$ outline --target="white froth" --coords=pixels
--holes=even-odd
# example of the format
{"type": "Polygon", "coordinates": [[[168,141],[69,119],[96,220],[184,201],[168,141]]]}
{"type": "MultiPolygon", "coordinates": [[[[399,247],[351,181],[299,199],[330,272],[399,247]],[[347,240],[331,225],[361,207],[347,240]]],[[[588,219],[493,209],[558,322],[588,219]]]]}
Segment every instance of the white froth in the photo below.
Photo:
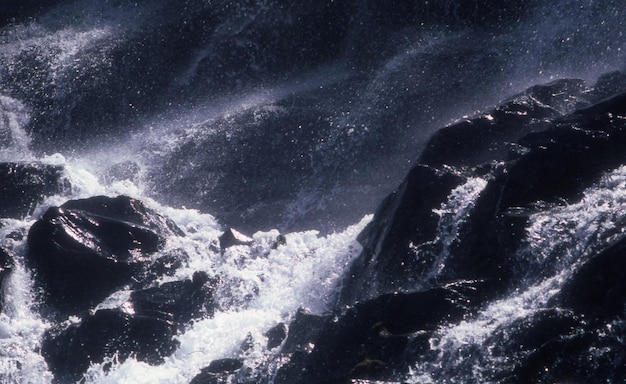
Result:
{"type": "Polygon", "coordinates": [[[279,231],[258,232],[253,235],[254,242],[253,246],[233,246],[221,253],[211,247],[219,234],[212,217],[192,210],[174,210],[170,208],[168,212],[189,235],[183,238],[172,239],[167,247],[171,249],[183,248],[190,257],[189,265],[179,270],[175,278],[188,278],[194,271],[202,270],[222,276],[221,285],[216,294],[221,308],[212,317],[195,321],[192,326],[177,338],[181,344],[179,349],[160,366],[151,367],[132,358],[121,364],[114,364],[110,372],[104,373],[100,364],[90,368],[88,383],[186,383],[214,359],[239,357],[241,345],[248,336],[252,337],[259,350],[252,352],[258,360],[251,362],[260,364],[268,353],[260,346],[267,343],[264,333],[280,322],[288,322],[299,307],[306,307],[315,313],[322,313],[331,304],[337,290],[339,279],[352,260],[361,250],[355,240],[356,236],[372,217],[368,215],[359,223],[342,232],[321,237],[314,231],[285,234],[286,244],[272,248],[279,231]]]}

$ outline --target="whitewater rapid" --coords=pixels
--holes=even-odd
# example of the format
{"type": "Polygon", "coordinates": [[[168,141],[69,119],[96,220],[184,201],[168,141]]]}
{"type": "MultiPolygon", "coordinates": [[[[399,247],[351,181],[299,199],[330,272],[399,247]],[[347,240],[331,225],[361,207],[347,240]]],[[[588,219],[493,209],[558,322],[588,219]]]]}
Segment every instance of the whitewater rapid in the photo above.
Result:
{"type": "MultiPolygon", "coordinates": [[[[355,238],[372,216],[367,216],[360,222],[340,232],[321,237],[315,230],[284,234],[286,243],[275,249],[271,248],[280,232],[274,230],[252,234],[253,246],[233,246],[220,253],[218,239],[224,229],[213,216],[190,209],[178,209],[162,206],[155,201],[142,195],[140,189],[127,179],[107,186],[100,184],[99,178],[80,166],[80,161],[68,160],[58,154],[41,159],[45,163],[64,166],[64,176],[72,187],[68,194],[49,197],[25,220],[3,220],[0,235],[5,239],[2,245],[14,252],[17,266],[6,282],[3,294],[5,307],[0,320],[0,377],[4,383],[23,383],[42,384],[51,382],[52,376],[38,351],[43,334],[51,325],[37,313],[38,297],[31,274],[23,265],[26,238],[14,239],[9,234],[17,232],[25,235],[29,227],[48,206],[61,204],[69,199],[77,199],[97,195],[116,196],[122,194],[141,199],[150,207],[168,216],[185,232],[186,237],[170,237],[160,254],[182,250],[189,255],[188,262],[171,276],[167,276],[158,283],[188,279],[197,271],[206,271],[212,276],[219,276],[222,283],[216,294],[219,309],[212,318],[197,320],[178,336],[181,347],[160,366],[152,366],[131,358],[120,364],[114,356],[100,364],[93,365],[86,374],[86,383],[187,383],[208,363],[219,358],[240,357],[242,343],[251,337],[254,341],[254,348],[246,352],[246,364],[262,364],[273,353],[265,349],[266,331],[280,323],[288,323],[299,308],[322,314],[332,305],[339,288],[340,277],[361,249],[355,238]]],[[[129,297],[123,289],[110,296],[98,308],[116,307],[129,297]]],[[[67,321],[80,321],[72,318],[67,321]]]]}

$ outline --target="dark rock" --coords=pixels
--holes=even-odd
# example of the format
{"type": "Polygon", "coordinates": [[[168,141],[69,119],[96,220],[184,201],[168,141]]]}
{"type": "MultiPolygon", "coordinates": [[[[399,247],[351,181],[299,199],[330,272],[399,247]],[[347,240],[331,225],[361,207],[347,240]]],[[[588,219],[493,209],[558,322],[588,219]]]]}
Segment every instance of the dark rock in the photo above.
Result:
{"type": "Polygon", "coordinates": [[[579,382],[613,382],[620,381],[626,372],[625,364],[626,356],[623,351],[623,342],[619,333],[604,324],[599,328],[590,327],[583,317],[579,317],[571,312],[554,309],[547,309],[534,314],[498,331],[493,337],[501,338],[501,344],[495,352],[515,361],[513,370],[508,373],[500,372],[499,376],[494,378],[496,382],[512,383],[579,382]]]}
{"type": "Polygon", "coordinates": [[[558,80],[546,85],[537,85],[501,104],[492,111],[471,119],[441,129],[432,136],[420,157],[420,163],[436,167],[444,165],[457,166],[476,166],[486,162],[506,160],[511,149],[510,144],[530,133],[547,129],[550,121],[587,104],[584,93],[585,89],[583,80],[558,80]]]}
{"type": "Polygon", "coordinates": [[[83,200],[70,201],[59,207],[51,207],[31,228],[28,235],[28,249],[27,260],[30,266],[35,267],[37,279],[44,286],[47,302],[59,311],[69,314],[74,314],[87,309],[124,285],[130,284],[147,262],[148,256],[160,249],[164,242],[164,236],[182,233],[174,224],[159,214],[145,207],[140,201],[125,197],[110,198],[101,196],[83,200]]]}
{"type": "Polygon", "coordinates": [[[323,318],[306,315],[297,316],[289,328],[289,336],[282,349],[282,353],[293,352],[290,362],[280,369],[275,379],[275,383],[331,383],[348,382],[353,378],[389,379],[407,369],[411,365],[413,357],[406,353],[408,349],[415,351],[414,334],[423,336],[429,334],[445,323],[458,321],[470,313],[491,297],[488,292],[490,288],[482,282],[465,282],[421,292],[388,294],[357,304],[336,318],[323,318]],[[299,338],[298,349],[293,348],[292,333],[296,330],[306,330],[299,338]]]}
{"type": "Polygon", "coordinates": [[[272,244],[271,248],[273,249],[277,249],[279,246],[284,245],[285,245],[287,241],[285,236],[281,234],[279,234],[276,239],[276,241],[272,244]]]}
{"type": "Polygon", "coordinates": [[[92,363],[102,363],[104,358],[117,354],[119,360],[124,362],[131,354],[139,360],[154,365],[162,363],[164,358],[173,352],[180,344],[172,337],[177,333],[171,323],[159,318],[143,316],[137,316],[115,309],[98,310],[95,314],[83,319],[80,323],[71,325],[63,330],[53,330],[47,333],[42,344],[41,351],[55,377],[55,383],[77,382],[92,363]]]}
{"type": "Polygon", "coordinates": [[[71,325],[65,329],[54,329],[46,334],[42,347],[42,353],[57,381],[61,383],[78,380],[91,363],[100,363],[106,357],[111,357],[116,353],[120,362],[133,355],[140,361],[144,361],[150,364],[159,364],[178,347],[178,342],[173,338],[190,320],[213,315],[215,308],[213,300],[214,283],[205,272],[197,272],[192,280],[168,282],[155,287],[132,291],[128,302],[117,309],[104,309],[96,311],[93,315],[86,315],[80,323],[71,325]]]}
{"type": "Polygon", "coordinates": [[[203,370],[201,370],[201,372],[195,376],[194,377],[190,382],[189,384],[221,384],[220,381],[220,375],[211,372],[207,372],[203,370]]]}
{"type": "Polygon", "coordinates": [[[165,283],[155,287],[133,291],[130,298],[136,316],[144,316],[157,319],[176,324],[184,324],[192,319],[204,316],[212,316],[216,306],[213,300],[213,293],[215,281],[210,281],[206,272],[197,272],[192,280],[177,281],[165,283]]]}
{"type": "Polygon", "coordinates": [[[560,292],[554,299],[554,303],[571,309],[592,319],[596,319],[603,323],[608,322],[616,316],[623,314],[626,301],[626,239],[622,239],[598,254],[594,255],[577,270],[573,274],[564,285],[560,292]]]}
{"type": "Polygon", "coordinates": [[[489,279],[498,280],[503,289],[513,277],[513,265],[505,258],[515,253],[525,235],[526,214],[555,204],[572,203],[580,199],[584,190],[597,181],[604,173],[623,163],[623,148],[626,144],[626,121],[620,116],[626,116],[626,93],[562,116],[584,101],[582,84],[575,81],[564,81],[534,88],[491,112],[492,120],[480,116],[468,123],[477,129],[469,135],[491,144],[502,144],[506,139],[499,135],[500,130],[515,126],[515,135],[522,135],[515,144],[519,149],[516,153],[505,156],[501,153],[491,154],[484,158],[473,155],[479,144],[474,145],[465,135],[463,122],[434,137],[421,159],[430,165],[416,165],[400,187],[381,204],[373,220],[358,237],[364,248],[361,255],[355,260],[345,281],[340,302],[349,304],[359,299],[427,284],[423,276],[441,256],[444,264],[437,277],[438,281],[489,279]],[[434,237],[440,219],[432,210],[439,208],[451,190],[466,180],[464,175],[482,177],[489,182],[476,200],[469,215],[457,229],[456,239],[447,247],[445,255],[441,255],[440,245],[434,237]],[[462,172],[449,167],[449,163],[461,167],[462,172]],[[492,162],[489,167],[479,166],[482,161],[492,162]],[[454,151],[455,145],[464,151],[454,151]]]}
{"type": "Polygon", "coordinates": [[[188,255],[183,249],[177,249],[172,252],[159,257],[151,263],[146,272],[145,280],[153,281],[162,276],[173,276],[177,270],[188,262],[188,255]]]}
{"type": "Polygon", "coordinates": [[[37,204],[43,202],[44,197],[60,193],[68,187],[64,182],[62,178],[63,167],[55,166],[38,163],[0,163],[0,217],[7,217],[19,219],[32,213],[37,204]]]}
{"type": "Polygon", "coordinates": [[[206,384],[226,382],[227,381],[221,380],[230,373],[237,371],[243,367],[243,361],[239,359],[225,358],[224,359],[214,360],[206,367],[202,369],[200,373],[195,376],[189,384],[206,384]]]}
{"type": "MultiPolygon", "coordinates": [[[[12,271],[15,266],[14,258],[11,253],[4,248],[0,247],[0,292],[4,292],[4,285],[5,285],[4,281],[6,278],[12,271]]],[[[2,312],[4,305],[4,295],[0,294],[0,312],[2,312]]]]}
{"type": "Polygon", "coordinates": [[[626,74],[618,71],[614,71],[600,76],[592,89],[588,94],[592,98],[593,102],[598,102],[623,92],[626,90],[626,74]]]}
{"type": "Polygon", "coordinates": [[[324,317],[316,315],[310,314],[306,309],[300,308],[295,315],[294,320],[290,323],[289,328],[288,336],[280,350],[285,353],[290,353],[299,350],[303,350],[307,348],[309,343],[311,343],[322,328],[326,320],[324,317]]]}
{"type": "Polygon", "coordinates": [[[272,349],[282,344],[285,339],[287,335],[287,328],[284,323],[279,323],[266,332],[265,336],[267,336],[268,340],[267,345],[267,349],[272,349]]]}
{"type": "Polygon", "coordinates": [[[363,246],[363,252],[353,263],[347,275],[342,294],[342,302],[349,304],[357,300],[371,298],[377,295],[407,289],[413,289],[417,281],[421,279],[420,274],[429,269],[430,265],[416,258],[411,246],[434,240],[439,216],[432,211],[439,208],[446,200],[452,189],[464,182],[465,178],[456,172],[447,170],[441,171],[420,164],[412,169],[397,191],[388,196],[379,207],[372,221],[357,238],[363,246]]]}
{"type": "Polygon", "coordinates": [[[204,368],[203,371],[214,373],[224,373],[233,372],[241,368],[242,368],[243,364],[242,360],[229,358],[225,358],[223,359],[215,360],[210,363],[208,367],[204,368]]]}
{"type": "Polygon", "coordinates": [[[253,239],[244,235],[233,228],[229,228],[219,237],[220,247],[223,250],[232,246],[239,245],[250,245],[253,243],[253,239]]]}

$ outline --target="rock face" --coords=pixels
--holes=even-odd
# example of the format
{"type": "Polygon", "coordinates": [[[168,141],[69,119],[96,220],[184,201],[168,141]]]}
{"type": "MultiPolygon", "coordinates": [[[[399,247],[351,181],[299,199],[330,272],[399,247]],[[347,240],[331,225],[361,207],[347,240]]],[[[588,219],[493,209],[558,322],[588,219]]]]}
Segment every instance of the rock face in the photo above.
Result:
{"type": "Polygon", "coordinates": [[[31,213],[37,204],[42,202],[44,197],[59,193],[70,186],[65,184],[62,178],[62,167],[49,165],[38,163],[0,163],[0,217],[16,218],[20,219],[31,213]]]}
{"type": "Polygon", "coordinates": [[[589,105],[596,100],[591,92],[583,87],[580,81],[564,80],[547,85],[532,88],[484,115],[445,128],[434,136],[416,165],[398,190],[388,197],[379,209],[373,221],[359,237],[365,250],[353,265],[353,285],[346,289],[346,302],[371,297],[371,286],[376,288],[375,293],[387,293],[405,286],[415,286],[414,280],[424,280],[423,271],[432,271],[433,258],[416,259],[415,246],[426,243],[433,249],[441,240],[437,231],[441,218],[435,213],[448,198],[452,190],[471,178],[479,177],[488,181],[475,202],[470,214],[461,227],[457,229],[448,250],[446,265],[438,274],[440,280],[449,281],[460,279],[499,279],[504,283],[512,274],[501,255],[513,254],[522,236],[528,214],[536,210],[538,202],[546,205],[579,201],[583,190],[623,162],[622,146],[626,141],[623,119],[626,93],[579,110],[574,108],[589,105]],[[387,265],[397,266],[386,273],[387,265]],[[481,143],[475,143],[469,139],[480,139],[481,143]]]}
{"type": "Polygon", "coordinates": [[[164,243],[166,234],[183,234],[175,225],[157,213],[147,208],[139,201],[123,196],[112,198],[101,196],[87,199],[70,201],[59,207],[51,207],[31,228],[28,235],[28,261],[36,271],[37,278],[44,285],[46,292],[46,301],[55,309],[65,314],[75,314],[88,309],[116,290],[132,282],[133,277],[138,274],[150,255],[157,251],[164,243]]]}
{"type": "MultiPolygon", "coordinates": [[[[495,298],[504,298],[513,288],[527,285],[515,256],[524,244],[525,231],[531,213],[581,201],[584,190],[598,181],[606,173],[623,164],[626,141],[626,93],[614,94],[616,83],[624,75],[613,73],[601,78],[596,86],[587,88],[581,80],[563,80],[532,88],[484,114],[442,129],[430,141],[417,164],[398,189],[381,204],[372,221],[358,237],[364,248],[346,275],[335,318],[318,317],[312,324],[297,316],[289,327],[289,336],[280,349],[291,358],[276,374],[276,382],[323,383],[348,382],[355,379],[400,380],[410,365],[426,361],[429,351],[428,341],[434,329],[467,317],[495,298]],[[456,191],[467,193],[473,189],[472,203],[463,202],[456,191]],[[302,340],[293,343],[298,334],[302,340]]],[[[513,324],[502,325],[486,343],[495,345],[491,353],[512,359],[515,363],[492,374],[497,382],[546,382],[574,380],[617,380],[624,375],[623,345],[615,327],[605,332],[605,324],[623,324],[623,309],[626,299],[624,280],[624,239],[586,260],[544,309],[530,313],[513,324]],[[585,363],[589,350],[605,348],[602,354],[585,363]]]]}

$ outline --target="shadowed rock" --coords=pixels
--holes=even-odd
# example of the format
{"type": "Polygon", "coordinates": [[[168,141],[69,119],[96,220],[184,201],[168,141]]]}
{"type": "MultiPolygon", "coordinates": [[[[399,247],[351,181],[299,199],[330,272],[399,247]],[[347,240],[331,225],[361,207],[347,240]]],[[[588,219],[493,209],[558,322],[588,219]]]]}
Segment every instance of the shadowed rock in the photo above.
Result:
{"type": "Polygon", "coordinates": [[[132,282],[134,277],[148,262],[148,257],[161,248],[168,234],[183,234],[174,224],[159,214],[145,207],[140,201],[123,196],[112,198],[101,196],[88,199],[70,201],[59,207],[51,207],[31,228],[28,235],[28,250],[27,261],[36,271],[37,280],[44,286],[46,303],[65,314],[75,314],[87,309],[100,301],[116,290],[132,282]]]}

